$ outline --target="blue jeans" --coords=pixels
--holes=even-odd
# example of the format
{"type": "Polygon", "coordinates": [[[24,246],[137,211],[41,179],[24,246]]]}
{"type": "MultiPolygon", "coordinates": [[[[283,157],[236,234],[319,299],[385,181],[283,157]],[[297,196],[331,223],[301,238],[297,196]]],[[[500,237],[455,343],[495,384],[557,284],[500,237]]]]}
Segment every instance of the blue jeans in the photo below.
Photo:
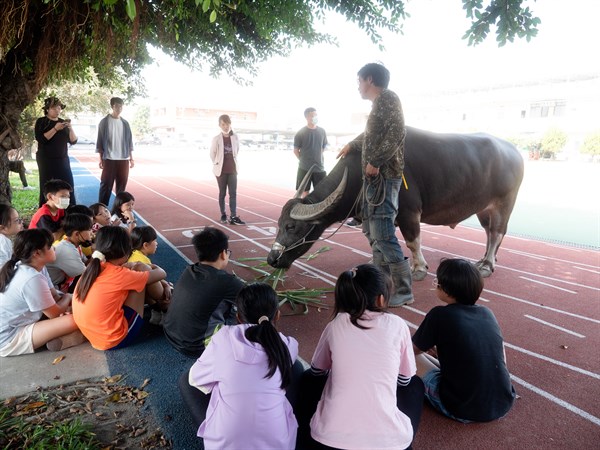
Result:
{"type": "Polygon", "coordinates": [[[393,264],[402,262],[405,258],[396,235],[395,219],[398,211],[399,192],[402,182],[401,178],[395,178],[385,179],[380,177],[381,183],[376,183],[374,178],[366,178],[363,184],[364,195],[363,202],[363,232],[367,238],[372,249],[374,262],[393,264]]]}
{"type": "Polygon", "coordinates": [[[229,193],[229,205],[232,217],[237,215],[236,207],[237,187],[237,174],[223,174],[217,178],[216,176],[219,189],[219,194],[218,198],[221,215],[226,215],[225,202],[225,198],[227,190],[229,193]]]}

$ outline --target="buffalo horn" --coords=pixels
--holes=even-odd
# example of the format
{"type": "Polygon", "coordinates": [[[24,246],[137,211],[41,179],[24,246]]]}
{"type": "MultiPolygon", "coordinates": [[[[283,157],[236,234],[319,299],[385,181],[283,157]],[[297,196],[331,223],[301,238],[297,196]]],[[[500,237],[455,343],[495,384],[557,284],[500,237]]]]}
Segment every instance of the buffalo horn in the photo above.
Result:
{"type": "Polygon", "coordinates": [[[348,169],[345,168],[343,176],[337,188],[326,198],[320,202],[315,204],[309,204],[299,203],[293,206],[290,212],[290,217],[295,220],[301,220],[306,221],[316,219],[324,215],[334,206],[344,193],[347,181],[348,169]]]}
{"type": "Polygon", "coordinates": [[[305,191],[306,186],[307,186],[313,172],[316,167],[316,164],[313,164],[304,177],[294,197],[295,198],[301,198],[302,193],[305,191]]]}

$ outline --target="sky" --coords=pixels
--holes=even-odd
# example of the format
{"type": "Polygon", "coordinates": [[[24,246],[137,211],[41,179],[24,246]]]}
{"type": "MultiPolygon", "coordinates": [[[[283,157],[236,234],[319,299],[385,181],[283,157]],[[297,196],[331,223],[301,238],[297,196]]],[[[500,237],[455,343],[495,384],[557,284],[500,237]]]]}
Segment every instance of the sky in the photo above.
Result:
{"type": "Polygon", "coordinates": [[[320,27],[338,38],[339,47],[325,44],[297,49],[287,58],[279,57],[273,58],[259,66],[259,74],[251,87],[239,86],[224,76],[216,80],[202,73],[192,71],[161,53],[154,54],[156,62],[144,71],[150,102],[171,102],[205,108],[257,111],[270,118],[274,126],[295,123],[300,126],[304,125],[303,110],[309,105],[318,109],[321,120],[332,119],[341,111],[369,112],[370,104],[358,96],[356,72],[367,62],[383,62],[391,71],[390,87],[402,98],[418,99],[420,95],[433,92],[535,80],[545,78],[572,76],[583,73],[600,73],[600,59],[597,55],[600,42],[600,27],[596,24],[600,13],[600,0],[547,0],[529,1],[528,5],[541,20],[538,36],[530,42],[519,40],[499,48],[492,34],[478,47],[469,47],[462,37],[469,25],[459,0],[408,0],[406,10],[412,15],[404,22],[404,34],[384,34],[385,51],[381,52],[358,27],[333,14],[320,27]]]}

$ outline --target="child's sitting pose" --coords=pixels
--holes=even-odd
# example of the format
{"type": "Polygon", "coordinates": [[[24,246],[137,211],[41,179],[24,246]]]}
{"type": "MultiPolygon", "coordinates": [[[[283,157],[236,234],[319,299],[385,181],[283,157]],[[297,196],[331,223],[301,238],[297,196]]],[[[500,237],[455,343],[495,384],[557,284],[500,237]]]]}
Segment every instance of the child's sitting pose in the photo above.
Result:
{"type": "Polygon", "coordinates": [[[410,446],[419,424],[423,402],[423,384],[415,374],[416,370],[408,326],[400,317],[386,312],[393,285],[391,279],[375,265],[365,264],[344,272],[339,276],[335,288],[335,317],[325,328],[314,353],[310,370],[305,373],[300,388],[297,416],[300,422],[303,444],[313,447],[321,448],[306,436],[305,420],[314,412],[310,424],[310,433],[313,439],[327,447],[344,448],[371,448],[404,449],[410,446]],[[315,395],[318,402],[315,412],[315,395]],[[327,375],[323,390],[323,378],[327,375]]]}
{"type": "Polygon", "coordinates": [[[23,229],[23,221],[19,216],[18,211],[10,205],[0,203],[0,268],[11,258],[13,251],[13,243],[11,238],[23,229]]]}
{"type": "Polygon", "coordinates": [[[48,263],[48,271],[52,280],[53,285],[63,292],[72,292],[72,287],[74,287],[74,280],[83,273],[88,262],[88,258],[83,253],[81,246],[87,247],[91,247],[91,230],[92,222],[91,218],[86,215],[77,213],[69,213],[65,218],[63,222],[63,228],[66,234],[61,241],[54,245],[56,256],[56,260],[52,263],[48,263]]]}
{"type": "Polygon", "coordinates": [[[239,325],[222,327],[212,338],[205,351],[189,371],[189,384],[199,389],[206,394],[211,393],[206,416],[198,431],[198,436],[203,437],[205,449],[239,448],[258,449],[294,449],[296,444],[297,423],[285,391],[292,379],[292,363],[298,355],[298,345],[296,340],[278,333],[275,326],[279,316],[277,293],[269,286],[261,283],[255,283],[242,288],[237,299],[239,325]]]}
{"type": "Polygon", "coordinates": [[[490,309],[475,304],[483,289],[483,280],[475,265],[463,259],[443,259],[437,270],[436,290],[438,298],[448,305],[434,307],[426,316],[413,337],[414,350],[417,355],[418,374],[423,378],[426,389],[426,397],[433,406],[448,417],[464,422],[485,422],[503,417],[513,405],[515,394],[506,365],[501,331],[494,315],[490,309]],[[437,352],[437,359],[421,353],[435,348],[437,352]]]}
{"type": "Polygon", "coordinates": [[[62,220],[65,215],[65,211],[70,202],[70,195],[72,188],[70,184],[62,180],[52,179],[45,183],[43,187],[44,198],[46,198],[46,203],[39,208],[33,216],[29,225],[29,229],[38,228],[42,228],[46,229],[52,233],[55,240],[60,240],[63,234],[62,225],[62,220]]]}
{"type": "Polygon", "coordinates": [[[123,191],[116,194],[113,204],[113,207],[111,213],[112,215],[110,219],[113,224],[117,225],[117,224],[126,229],[130,232],[136,225],[136,221],[133,210],[133,207],[135,203],[135,198],[129,192],[123,191]]]}
{"type": "Polygon", "coordinates": [[[73,313],[76,323],[95,349],[104,350],[121,348],[130,344],[138,334],[143,323],[143,312],[146,286],[165,278],[166,274],[159,266],[126,263],[131,251],[131,241],[128,232],[120,227],[103,227],[98,232],[96,238],[96,248],[89,263],[76,286],[73,301],[73,313]]]}
{"type": "MultiPolygon", "coordinates": [[[[140,262],[144,264],[150,265],[151,263],[149,256],[155,254],[158,246],[157,234],[153,227],[149,226],[134,227],[131,231],[131,238],[133,251],[128,262],[140,262]]],[[[146,293],[147,297],[146,302],[153,307],[149,322],[156,325],[160,324],[162,319],[162,312],[166,311],[171,300],[172,286],[167,280],[161,280],[160,281],[146,287],[146,293]]]]}
{"type": "Polygon", "coordinates": [[[13,254],[0,271],[0,332],[0,356],[12,356],[31,353],[36,349],[46,344],[49,349],[56,351],[84,342],[83,335],[79,332],[71,314],[65,314],[70,307],[71,295],[65,295],[57,303],[53,298],[46,279],[41,272],[45,264],[55,261],[55,255],[52,245],[52,235],[45,229],[33,229],[19,232],[15,238],[13,254]],[[39,320],[45,315],[48,320],[39,320]]]}

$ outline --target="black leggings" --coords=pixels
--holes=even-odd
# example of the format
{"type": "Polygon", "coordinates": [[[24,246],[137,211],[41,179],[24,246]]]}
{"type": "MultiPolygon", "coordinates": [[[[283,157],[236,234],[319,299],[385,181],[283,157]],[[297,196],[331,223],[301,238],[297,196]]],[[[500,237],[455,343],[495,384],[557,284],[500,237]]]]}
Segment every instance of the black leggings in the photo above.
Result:
{"type": "MultiPolygon", "coordinates": [[[[309,370],[304,373],[300,380],[299,389],[301,395],[294,411],[299,424],[297,443],[297,450],[328,450],[333,448],[324,445],[314,440],[310,435],[310,420],[315,412],[327,380],[327,376],[321,376],[313,375],[309,370]]],[[[397,386],[396,396],[398,409],[409,417],[413,428],[413,441],[417,432],[421,418],[424,399],[424,385],[422,380],[417,376],[412,376],[410,383],[406,386],[397,386]]]]}

